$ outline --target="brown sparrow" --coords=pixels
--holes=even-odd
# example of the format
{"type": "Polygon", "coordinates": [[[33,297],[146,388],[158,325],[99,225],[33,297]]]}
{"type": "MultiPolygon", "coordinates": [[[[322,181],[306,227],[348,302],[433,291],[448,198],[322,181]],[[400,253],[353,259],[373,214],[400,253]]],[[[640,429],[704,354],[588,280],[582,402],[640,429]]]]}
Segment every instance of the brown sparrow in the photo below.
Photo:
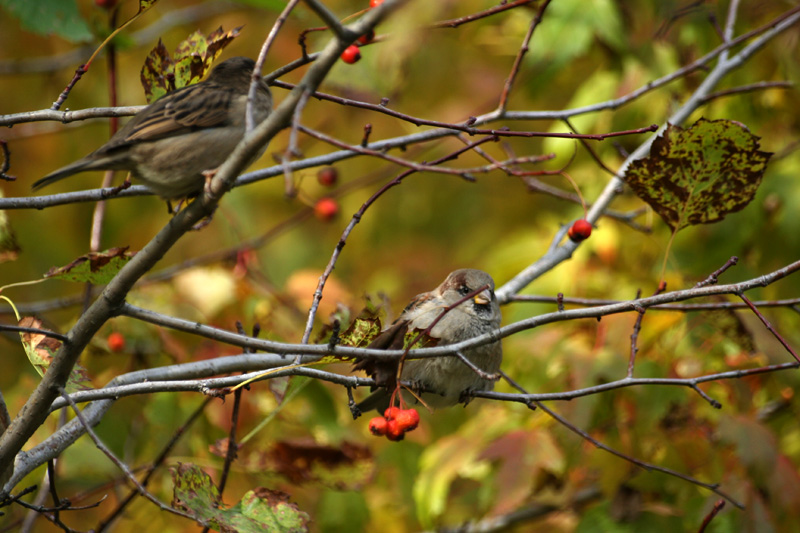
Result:
{"type": "MultiPolygon", "coordinates": [[[[137,179],[164,199],[177,199],[195,195],[204,188],[206,171],[213,171],[224,162],[244,135],[247,97],[255,64],[251,58],[235,57],[222,62],[215,67],[205,81],[168,93],[139,112],[105,144],[87,156],[36,181],[31,188],[35,190],[76,173],[91,170],[127,170],[137,179]]],[[[260,78],[253,109],[255,124],[267,118],[272,108],[272,97],[266,82],[260,78]]],[[[261,156],[262,150],[252,161],[261,156]]]]}
{"type": "MultiPolygon", "coordinates": [[[[494,290],[494,281],[486,272],[473,269],[460,269],[449,274],[443,283],[433,291],[417,295],[392,325],[382,331],[370,344],[369,348],[402,349],[406,333],[415,329],[425,330],[439,317],[446,307],[451,306],[471,293],[484,287],[479,293],[447,312],[435,325],[429,333],[439,346],[456,343],[499,328],[501,316],[494,290]]],[[[423,391],[421,398],[429,407],[448,407],[465,400],[464,392],[491,390],[495,382],[482,377],[456,356],[440,357],[408,360],[404,362],[400,380],[411,382],[423,391]]],[[[356,370],[366,370],[384,388],[373,393],[357,406],[362,411],[377,409],[380,413],[388,407],[391,393],[396,383],[397,361],[383,363],[367,358],[354,365],[356,370]]],[[[499,370],[502,358],[501,342],[496,342],[466,349],[462,353],[471,362],[486,373],[493,374],[499,370]]],[[[418,403],[412,394],[403,390],[403,400],[408,403],[418,403]]]]}

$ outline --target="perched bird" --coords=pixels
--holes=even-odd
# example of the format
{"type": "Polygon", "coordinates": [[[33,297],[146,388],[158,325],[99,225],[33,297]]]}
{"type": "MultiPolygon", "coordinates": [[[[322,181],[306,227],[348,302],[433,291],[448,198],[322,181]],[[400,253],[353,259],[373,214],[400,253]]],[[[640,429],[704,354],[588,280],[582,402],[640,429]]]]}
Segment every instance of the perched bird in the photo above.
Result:
{"type": "MultiPolygon", "coordinates": [[[[443,311],[471,293],[483,288],[480,292],[447,312],[434,326],[429,333],[439,346],[457,343],[499,328],[501,316],[494,290],[494,281],[488,273],[473,269],[460,269],[449,274],[443,283],[433,291],[417,295],[393,324],[381,332],[370,344],[368,348],[391,349],[403,349],[405,333],[416,329],[425,330],[441,315],[443,311]]],[[[464,392],[491,390],[495,381],[485,379],[456,356],[405,360],[400,380],[413,382],[423,392],[421,398],[429,407],[448,407],[464,400],[464,392]]],[[[357,370],[366,370],[382,387],[357,406],[363,412],[373,409],[383,412],[389,404],[391,393],[396,383],[397,360],[390,364],[367,358],[354,365],[357,370]]],[[[501,342],[496,342],[466,349],[462,353],[471,362],[487,374],[498,372],[502,358],[501,342]]],[[[403,397],[407,403],[418,403],[413,396],[404,390],[403,397]]]]}
{"type": "MultiPolygon", "coordinates": [[[[198,194],[204,188],[206,172],[214,170],[224,162],[244,135],[247,97],[255,64],[251,58],[235,57],[218,64],[204,81],[166,94],[139,112],[105,144],[87,156],[36,181],[31,188],[35,190],[76,173],[92,170],[126,170],[156,194],[167,200],[184,198],[198,194]]],[[[260,79],[253,107],[255,124],[265,120],[272,110],[272,96],[265,81],[260,79]]],[[[263,150],[253,160],[259,158],[263,150]]]]}

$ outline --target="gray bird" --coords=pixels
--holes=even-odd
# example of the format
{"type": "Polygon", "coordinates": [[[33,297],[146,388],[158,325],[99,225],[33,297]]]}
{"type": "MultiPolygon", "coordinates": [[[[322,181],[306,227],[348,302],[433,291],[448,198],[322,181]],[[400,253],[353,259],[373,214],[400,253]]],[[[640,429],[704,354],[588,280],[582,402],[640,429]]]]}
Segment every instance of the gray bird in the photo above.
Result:
{"type": "MultiPolygon", "coordinates": [[[[76,173],[92,170],[125,170],[155,193],[167,200],[193,196],[202,191],[206,180],[204,172],[214,170],[224,162],[244,135],[247,97],[255,64],[251,58],[234,57],[215,66],[205,81],[168,93],[139,112],[105,144],[87,156],[36,181],[31,188],[35,190],[76,173]]],[[[266,82],[260,78],[253,109],[256,124],[266,119],[272,109],[272,97],[266,82]]],[[[263,149],[250,162],[261,156],[263,149]]]]}
{"type": "MultiPolygon", "coordinates": [[[[405,309],[395,322],[375,338],[368,347],[383,349],[402,349],[406,332],[416,329],[424,330],[433,323],[446,307],[451,306],[472,292],[484,287],[482,291],[446,313],[431,330],[430,337],[438,340],[438,346],[457,343],[499,328],[501,317],[499,306],[494,291],[494,281],[488,273],[473,269],[460,269],[449,274],[443,283],[433,291],[417,295],[405,309]]],[[[422,399],[428,406],[437,408],[451,406],[463,400],[464,392],[491,390],[495,382],[483,378],[458,358],[442,357],[405,360],[400,380],[413,382],[422,390],[430,391],[422,394],[422,399]]],[[[363,412],[375,409],[382,413],[388,406],[396,375],[397,362],[386,364],[373,359],[365,359],[355,365],[355,370],[364,370],[386,387],[376,391],[357,406],[363,412]]],[[[462,354],[470,361],[486,373],[493,374],[498,371],[502,360],[502,344],[499,341],[463,350],[462,354]]],[[[418,403],[412,395],[404,390],[403,397],[407,403],[418,403]]]]}

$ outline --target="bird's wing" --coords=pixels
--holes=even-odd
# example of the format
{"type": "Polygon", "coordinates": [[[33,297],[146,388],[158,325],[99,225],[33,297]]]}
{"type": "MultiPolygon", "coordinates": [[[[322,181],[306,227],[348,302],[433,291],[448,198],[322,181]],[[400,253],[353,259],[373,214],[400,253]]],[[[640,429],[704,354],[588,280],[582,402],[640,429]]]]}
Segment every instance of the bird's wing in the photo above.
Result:
{"type": "Polygon", "coordinates": [[[153,141],[165,137],[178,135],[199,129],[226,126],[229,122],[229,111],[235,100],[239,95],[218,85],[213,84],[196,84],[171,93],[157,101],[138,115],[121,130],[119,137],[113,145],[117,147],[124,144],[153,141]]]}

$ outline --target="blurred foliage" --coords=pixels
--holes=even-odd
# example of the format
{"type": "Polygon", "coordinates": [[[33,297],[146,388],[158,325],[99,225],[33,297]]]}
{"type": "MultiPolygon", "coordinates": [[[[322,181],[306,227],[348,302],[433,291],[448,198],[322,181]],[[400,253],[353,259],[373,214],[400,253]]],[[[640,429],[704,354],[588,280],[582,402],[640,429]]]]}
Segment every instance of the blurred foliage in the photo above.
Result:
{"type": "MultiPolygon", "coordinates": [[[[272,389],[267,381],[254,384],[243,394],[238,423],[239,436],[261,426],[240,448],[221,501],[232,507],[262,486],[283,493],[311,518],[310,530],[400,532],[457,525],[527,509],[544,510],[510,530],[560,532],[696,531],[719,497],[686,481],[639,468],[594,447],[541,412],[520,404],[474,400],[469,406],[422,414],[421,425],[398,444],[369,436],[366,417],[353,422],[344,388],[309,379],[272,389]],[[578,506],[572,503],[587,488],[598,493],[578,506]]],[[[332,190],[317,182],[315,168],[294,172],[299,196],[285,199],[283,176],[229,192],[208,227],[184,236],[152,274],[266,234],[264,244],[159,280],[144,280],[127,299],[134,305],[235,331],[238,319],[248,332],[258,322],[263,338],[299,343],[315,286],[353,212],[401,170],[377,158],[356,157],[336,163],[339,179],[332,190]],[[333,195],[341,205],[339,217],[325,222],[311,215],[315,200],[333,195]]],[[[620,389],[548,406],[599,441],[636,458],[716,484],[747,505],[744,511],[727,505],[707,529],[714,532],[789,531],[800,521],[800,380],[795,370],[703,384],[702,390],[723,405],[718,411],[689,388],[654,386],[620,389]]],[[[350,236],[325,291],[313,338],[334,315],[356,317],[364,307],[381,307],[388,324],[412,296],[435,287],[452,269],[475,266],[491,273],[499,286],[541,256],[560,226],[584,215],[580,205],[528,191],[524,182],[494,170],[471,183],[445,174],[418,173],[391,189],[370,208],[350,236]]],[[[724,22],[726,3],[645,2],[553,0],[536,32],[509,100],[509,110],[556,110],[596,103],[625,94],[700,57],[720,43],[712,20],[724,22]]],[[[390,109],[427,119],[458,122],[493,109],[536,7],[524,6],[454,28],[429,29],[426,25],[493,7],[485,0],[413,2],[377,28],[385,40],[363,47],[360,63],[336,65],[321,91],[376,104],[387,97],[390,109]]],[[[690,227],[677,235],[667,263],[667,289],[690,288],[735,255],[741,259],[720,281],[748,280],[786,265],[800,256],[799,115],[796,89],[770,88],[713,99],[689,120],[738,120],[760,139],[760,149],[774,154],[752,203],[716,224],[690,227]]],[[[682,378],[790,361],[789,355],[751,312],[737,312],[735,320],[704,312],[681,313],[653,310],[644,315],[635,377],[682,378]]],[[[505,339],[503,370],[531,393],[560,392],[621,379],[627,368],[635,313],[546,325],[505,339]]],[[[646,234],[606,217],[569,260],[535,281],[524,293],[624,300],[654,292],[670,231],[651,210],[636,219],[654,231],[646,234]]],[[[131,370],[223,357],[241,350],[120,316],[107,324],[81,357],[95,387],[131,370]],[[124,351],[112,351],[106,339],[112,332],[124,336],[124,351]]],[[[0,86],[5,114],[49,108],[81,61],[30,72],[21,67],[61,56],[87,35],[78,30],[43,36],[13,17],[0,15],[0,86]]],[[[21,249],[16,260],[2,263],[0,285],[33,279],[88,252],[93,204],[79,203],[43,209],[5,212],[21,249]]],[[[162,393],[119,400],[95,430],[108,446],[133,468],[149,465],[203,400],[194,393],[162,393]]],[[[144,104],[138,73],[159,37],[169,51],[194,33],[247,25],[223,54],[255,56],[283,1],[253,0],[165,29],[144,46],[116,52],[119,105],[144,104]]],[[[3,197],[30,196],[30,182],[96,149],[109,137],[105,120],[67,124],[33,122],[4,131],[17,181],[1,183],[3,197]]],[[[84,436],[58,461],[60,495],[81,506],[111,495],[97,507],[61,515],[69,526],[86,531],[109,514],[128,490],[120,472],[84,436]]],[[[171,469],[182,463],[198,465],[218,483],[224,460],[217,450],[230,431],[232,402],[215,399],[185,432],[148,488],[164,502],[173,499],[171,469]]],[[[600,133],[661,124],[706,75],[698,70],[615,110],[577,117],[571,122],[582,133],[600,133]]],[[[537,168],[566,169],[591,202],[610,179],[583,147],[573,140],[507,138],[481,146],[493,158],[554,152],[557,159],[537,168]]],[[[361,141],[364,123],[372,124],[372,140],[421,131],[418,127],[381,114],[311,99],[303,112],[303,124],[353,144],[361,141]]],[[[140,250],[170,218],[155,196],[109,201],[101,246],[140,250]]],[[[761,81],[799,80],[798,27],[793,27],[724,79],[721,90],[761,81]]],[[[73,283],[53,280],[3,292],[18,305],[71,297],[75,305],[39,313],[47,328],[66,332],[80,312],[84,291],[73,283]]],[[[0,387],[13,417],[38,381],[15,332],[3,337],[4,365],[0,387]]],[[[267,61],[265,74],[300,57],[299,33],[322,24],[302,2],[279,35],[267,61]]],[[[138,498],[114,530],[196,531],[196,526],[138,498]]],[[[71,110],[108,105],[108,66],[102,55],[66,100],[71,110]]],[[[737,33],[751,31],[784,11],[787,3],[772,0],[741,5],[737,33]]],[[[645,137],[629,136],[590,143],[599,158],[614,170],[645,137]]],[[[800,315],[785,308],[761,310],[795,349],[800,345],[800,315]]],[[[182,7],[210,5],[194,0],[162,0],[125,32],[138,31],[182,7]]],[[[428,162],[464,146],[450,138],[392,154],[428,162]]],[[[752,300],[790,298],[800,294],[797,275],[748,293],[752,300]]],[[[554,304],[515,303],[503,307],[504,325],[555,310],[554,304]]],[[[98,186],[99,173],[85,173],[52,187],[54,193],[98,186]]],[[[290,143],[288,130],[277,137],[254,168],[270,167],[290,143]]],[[[494,123],[520,130],[568,131],[561,121],[494,123]]],[[[341,19],[366,7],[366,0],[332,0],[325,3],[341,19]]],[[[109,15],[90,0],[79,1],[80,15],[94,26],[109,15]]],[[[306,158],[331,152],[332,147],[301,135],[298,147],[306,158]]],[[[617,211],[637,210],[645,204],[628,190],[611,205],[617,211]]],[[[319,50],[331,36],[315,31],[306,38],[310,52],[319,50]]],[[[481,166],[487,161],[470,151],[451,165],[481,166]]],[[[2,520],[17,528],[26,512],[14,506],[2,520]]],[[[571,192],[562,176],[543,176],[542,181],[571,192]]],[[[44,468],[32,473],[18,488],[41,483],[44,468]]],[[[52,416],[31,445],[53,431],[58,420],[52,416]]],[[[348,374],[350,364],[338,363],[324,369],[348,374]]],[[[60,530],[40,517],[35,530],[60,530]]],[[[305,69],[281,78],[296,84],[305,69]]],[[[502,381],[496,390],[514,392],[502,381]]]]}
{"type": "Polygon", "coordinates": [[[0,6],[10,14],[27,30],[43,36],[56,35],[68,41],[75,42],[88,41],[92,39],[92,34],[86,20],[82,17],[76,0],[38,0],[34,2],[23,0],[2,0],[0,6]]]}

